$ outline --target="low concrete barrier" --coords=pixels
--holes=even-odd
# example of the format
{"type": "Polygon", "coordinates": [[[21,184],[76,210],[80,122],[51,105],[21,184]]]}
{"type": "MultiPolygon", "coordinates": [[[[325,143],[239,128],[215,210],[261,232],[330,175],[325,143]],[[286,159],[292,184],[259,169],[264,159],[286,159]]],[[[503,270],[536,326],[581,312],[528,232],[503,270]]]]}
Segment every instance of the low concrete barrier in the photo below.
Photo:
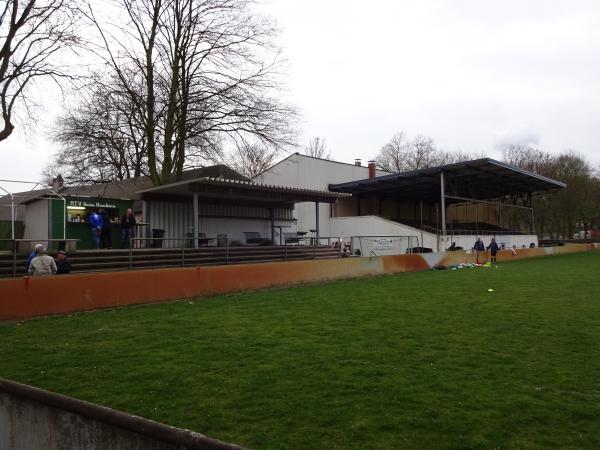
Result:
{"type": "Polygon", "coordinates": [[[190,449],[217,450],[242,450],[242,447],[216,440],[195,432],[177,428],[79,400],[8,380],[0,379],[0,450],[77,449],[146,450],[186,450],[190,449]]]}
{"type": "MultiPolygon", "coordinates": [[[[0,279],[0,320],[18,320],[41,316],[137,304],[157,302],[309,282],[427,270],[437,265],[447,265],[488,261],[488,253],[455,252],[298,261],[219,266],[203,266],[197,267],[80,274],[49,277],[0,279]]],[[[509,250],[499,251],[498,262],[534,257],[586,251],[598,248],[598,244],[577,244],[561,247],[518,249],[516,256],[509,250]]]]}

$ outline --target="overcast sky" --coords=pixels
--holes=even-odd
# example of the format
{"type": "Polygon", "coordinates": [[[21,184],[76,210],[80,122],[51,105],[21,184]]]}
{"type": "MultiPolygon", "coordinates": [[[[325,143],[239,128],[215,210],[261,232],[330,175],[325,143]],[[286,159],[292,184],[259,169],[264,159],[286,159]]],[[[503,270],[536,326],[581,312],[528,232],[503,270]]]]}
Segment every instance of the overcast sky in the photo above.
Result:
{"type": "MultiPolygon", "coordinates": [[[[374,0],[370,2],[349,0],[270,0],[263,8],[277,20],[282,29],[281,43],[289,65],[287,80],[290,99],[302,110],[302,144],[316,136],[325,138],[334,159],[350,162],[355,158],[371,159],[395,132],[404,130],[409,136],[424,134],[432,137],[441,149],[485,153],[499,158],[501,146],[510,143],[531,144],[553,153],[569,148],[585,155],[596,164],[600,164],[600,0],[503,0],[374,0]]],[[[55,148],[42,136],[60,109],[60,95],[45,92],[45,110],[40,112],[41,122],[33,139],[17,135],[0,144],[0,178],[37,179],[55,148]]]]}

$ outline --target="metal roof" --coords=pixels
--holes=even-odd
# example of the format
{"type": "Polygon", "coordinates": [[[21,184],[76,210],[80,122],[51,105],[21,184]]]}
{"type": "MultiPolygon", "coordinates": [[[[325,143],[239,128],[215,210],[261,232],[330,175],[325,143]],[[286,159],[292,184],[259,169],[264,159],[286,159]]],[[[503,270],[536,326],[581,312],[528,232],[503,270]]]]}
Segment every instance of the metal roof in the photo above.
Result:
{"type": "Polygon", "coordinates": [[[220,178],[204,177],[186,180],[137,191],[143,199],[180,198],[187,198],[192,196],[193,192],[197,192],[200,198],[211,199],[216,202],[229,202],[237,204],[262,204],[266,205],[285,204],[304,202],[314,202],[333,203],[339,198],[347,197],[347,194],[283,186],[261,184],[243,180],[231,180],[220,178]]]}
{"type": "MultiPolygon", "coordinates": [[[[144,189],[152,187],[151,179],[147,176],[142,176],[138,177],[102,183],[63,186],[55,191],[62,196],[105,198],[135,200],[139,198],[138,192],[144,189]]],[[[203,177],[220,178],[232,180],[243,180],[248,181],[248,178],[243,176],[227,166],[221,164],[219,165],[209,166],[186,170],[182,172],[181,177],[183,181],[203,177]]],[[[31,201],[40,198],[46,198],[46,196],[56,197],[52,188],[44,188],[14,193],[15,204],[25,204],[31,201]]],[[[0,197],[0,205],[11,205],[11,199],[9,195],[4,195],[0,197]]],[[[176,175],[172,174],[174,180],[176,175]]]]}
{"type": "Polygon", "coordinates": [[[446,194],[480,200],[488,200],[501,198],[511,195],[548,191],[565,188],[566,184],[520,168],[507,163],[488,158],[480,159],[382,176],[374,178],[329,185],[330,190],[336,192],[350,193],[354,195],[374,194],[395,199],[418,200],[430,200],[437,201],[441,196],[440,174],[444,173],[446,194]]]}

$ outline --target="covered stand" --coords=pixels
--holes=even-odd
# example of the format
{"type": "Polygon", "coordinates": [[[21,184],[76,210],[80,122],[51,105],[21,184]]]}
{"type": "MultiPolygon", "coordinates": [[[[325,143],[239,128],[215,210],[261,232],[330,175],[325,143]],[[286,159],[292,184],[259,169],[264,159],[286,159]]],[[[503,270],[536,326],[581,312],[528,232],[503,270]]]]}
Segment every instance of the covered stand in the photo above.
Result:
{"type": "MultiPolygon", "coordinates": [[[[361,214],[360,205],[361,199],[373,199],[380,205],[383,201],[412,203],[415,210],[413,223],[400,216],[398,220],[423,229],[431,229],[441,234],[442,240],[448,234],[448,207],[457,205],[480,204],[492,205],[498,208],[500,217],[495,225],[502,225],[501,208],[506,207],[529,211],[529,229],[533,234],[534,224],[533,201],[534,195],[545,193],[566,187],[563,183],[494,159],[485,158],[475,160],[377,177],[374,178],[329,185],[330,191],[352,194],[357,204],[358,215],[361,214]],[[429,225],[423,222],[423,206],[427,209],[425,216],[431,219],[429,225]]],[[[474,230],[459,230],[469,234],[477,234],[480,221],[477,207],[474,211],[474,230]]]]}
{"type": "MultiPolygon", "coordinates": [[[[185,236],[187,229],[191,226],[193,245],[196,249],[199,245],[198,235],[202,231],[212,234],[240,235],[242,230],[251,231],[260,221],[263,230],[266,226],[269,231],[271,242],[275,243],[275,229],[288,226],[280,224],[294,222],[293,211],[294,204],[303,202],[324,203],[334,203],[338,198],[348,196],[343,194],[312,190],[259,184],[248,181],[203,177],[150,188],[139,192],[143,202],[144,216],[148,218],[153,227],[164,227],[167,237],[178,238],[185,236]],[[204,227],[200,222],[202,218],[204,227]]],[[[315,218],[317,238],[319,236],[318,214],[315,218]]]]}

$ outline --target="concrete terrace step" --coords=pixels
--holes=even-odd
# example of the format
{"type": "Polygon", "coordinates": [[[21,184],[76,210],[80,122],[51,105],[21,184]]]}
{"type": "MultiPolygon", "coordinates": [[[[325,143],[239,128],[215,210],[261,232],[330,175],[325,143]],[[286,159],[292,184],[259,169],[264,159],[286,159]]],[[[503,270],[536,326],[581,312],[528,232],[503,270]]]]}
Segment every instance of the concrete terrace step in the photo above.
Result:
{"type": "MultiPolygon", "coordinates": [[[[198,249],[135,249],[132,253],[130,262],[129,250],[119,250],[79,251],[71,254],[72,273],[82,273],[86,272],[128,270],[142,269],[193,266],[237,264],[291,260],[301,260],[335,258],[340,256],[339,249],[326,246],[310,247],[312,246],[246,246],[244,247],[202,247],[198,249]]],[[[11,277],[13,273],[13,260],[11,254],[2,254],[0,258],[0,277],[11,277]]],[[[18,255],[16,262],[17,276],[22,276],[26,274],[25,265],[26,255],[18,255]]]]}

